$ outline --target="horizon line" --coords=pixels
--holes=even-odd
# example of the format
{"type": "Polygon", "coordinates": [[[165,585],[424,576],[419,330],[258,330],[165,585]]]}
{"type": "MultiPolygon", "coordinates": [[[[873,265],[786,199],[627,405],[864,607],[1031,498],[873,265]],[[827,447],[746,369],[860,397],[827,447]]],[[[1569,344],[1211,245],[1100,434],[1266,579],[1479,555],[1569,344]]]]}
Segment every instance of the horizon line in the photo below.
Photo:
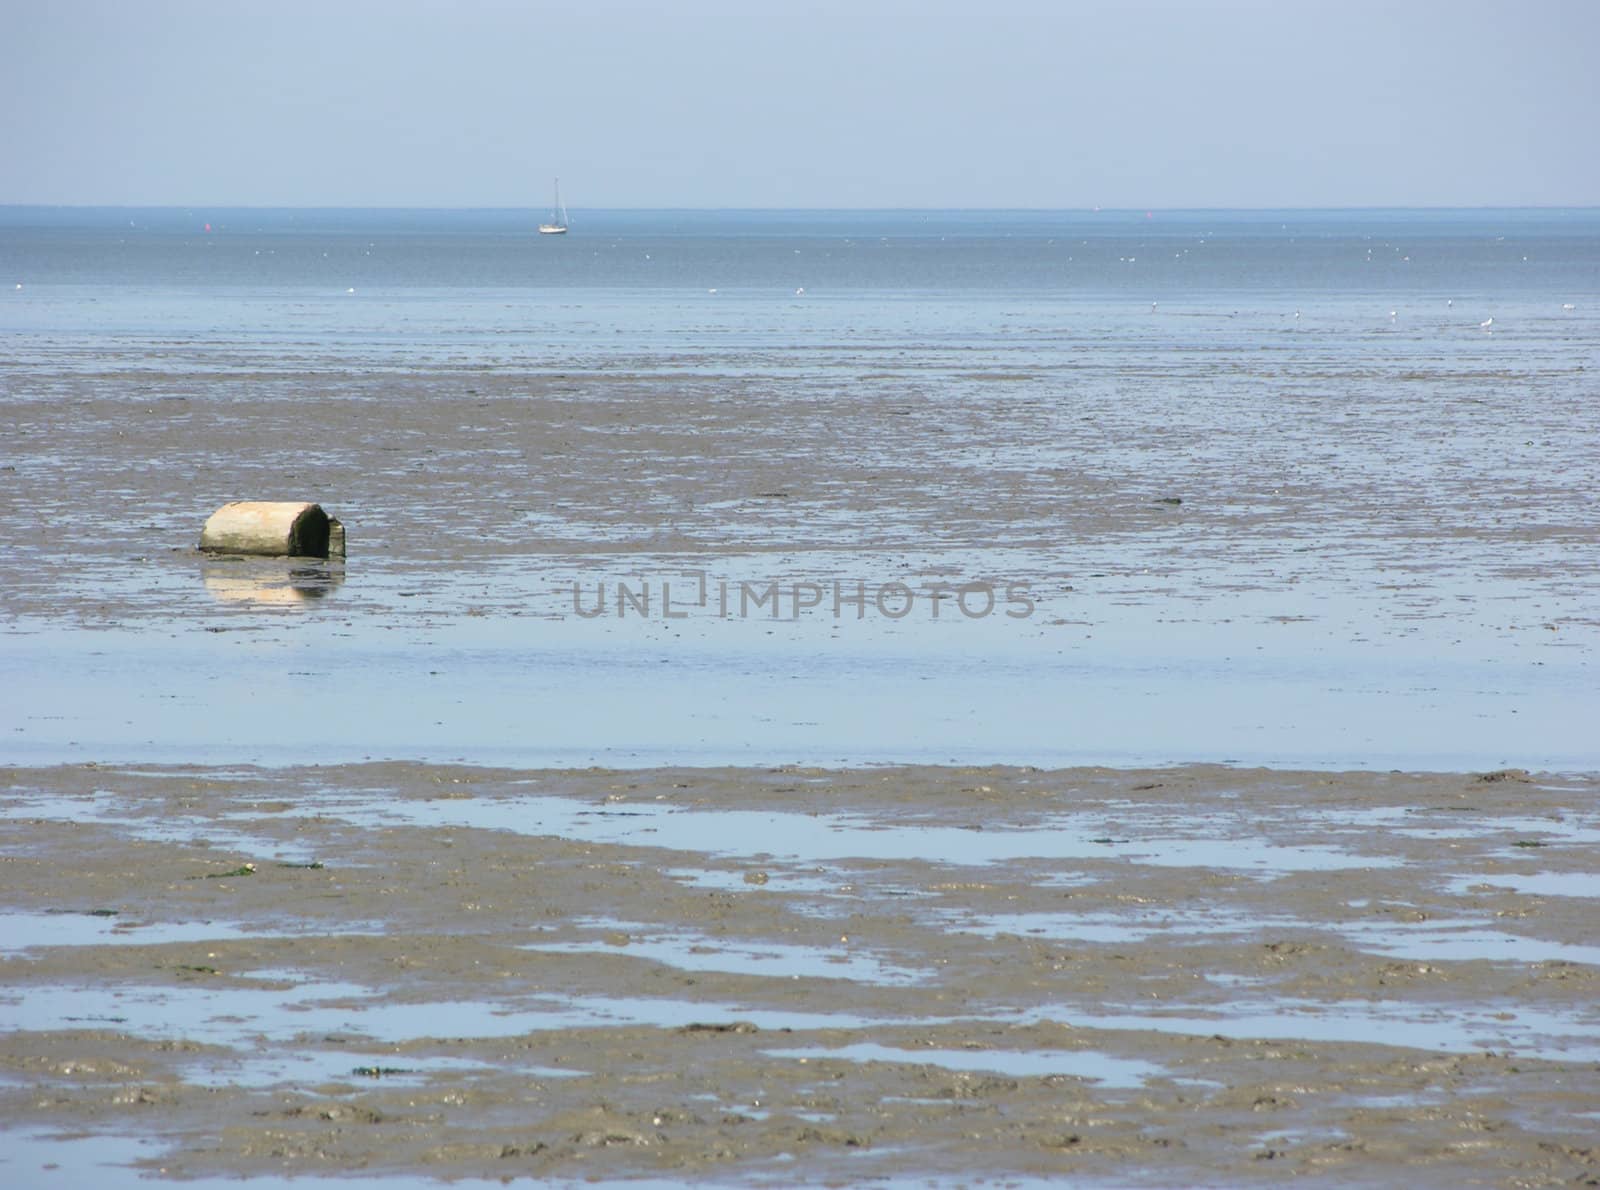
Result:
{"type": "MultiPolygon", "coordinates": [[[[601,213],[622,212],[713,213],[975,213],[1082,214],[1155,212],[1180,213],[1329,211],[1342,212],[1405,211],[1493,211],[1497,210],[1600,211],[1600,203],[1484,203],[1480,204],[1351,204],[1316,206],[1236,206],[1214,205],[1178,206],[864,206],[570,206],[571,210],[601,213]]],[[[0,202],[0,210],[33,209],[68,210],[170,210],[217,209],[273,211],[424,211],[437,212],[522,211],[543,209],[535,204],[487,205],[453,205],[378,203],[354,204],[301,203],[285,204],[187,201],[166,203],[92,202],[0,202]]]]}

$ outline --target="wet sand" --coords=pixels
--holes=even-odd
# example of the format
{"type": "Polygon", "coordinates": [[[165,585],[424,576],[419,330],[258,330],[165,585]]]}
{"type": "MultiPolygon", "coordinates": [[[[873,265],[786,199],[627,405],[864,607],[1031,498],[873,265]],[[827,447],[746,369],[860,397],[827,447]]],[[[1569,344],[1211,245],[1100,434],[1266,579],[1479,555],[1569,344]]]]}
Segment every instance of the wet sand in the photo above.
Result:
{"type": "Polygon", "coordinates": [[[242,344],[133,344],[124,352],[46,355],[2,382],[11,426],[0,508],[10,523],[42,526],[0,555],[0,607],[9,637],[0,664],[10,761],[321,762],[397,757],[545,766],[881,761],[1133,765],[1199,760],[1291,767],[1600,770],[1591,731],[1600,616],[1590,576],[1599,463],[1579,340],[1369,336],[1155,320],[1171,345],[1151,355],[1149,316],[1109,325],[1087,350],[1040,331],[1032,347],[1008,332],[980,351],[869,351],[848,343],[795,358],[621,359],[572,372],[524,367],[355,368],[335,352],[272,372],[242,344]],[[350,558],[335,568],[200,558],[194,548],[205,516],[234,498],[317,498],[349,526],[350,558]],[[922,593],[908,618],[833,616],[664,619],[662,584],[683,593],[698,572],[720,582],[905,583],[922,593]],[[927,583],[1026,583],[1037,608],[1029,619],[931,617],[927,583]],[[652,615],[581,620],[573,609],[624,582],[654,587],[652,615]]]}
{"type": "Polygon", "coordinates": [[[1600,1176],[1600,949],[1594,931],[1599,781],[1548,776],[1288,773],[1199,766],[1145,771],[922,768],[542,772],[401,763],[290,769],[55,767],[5,772],[0,1107],[10,1129],[92,1148],[96,1137],[142,1136],[160,1144],[139,1165],[171,1177],[329,1174],[851,1182],[869,1178],[988,1180],[1066,1175],[1112,1184],[1373,1183],[1567,1185],[1600,1176]]]}
{"type": "Polygon", "coordinates": [[[1173,318],[1065,311],[1062,327],[1001,322],[956,345],[894,333],[826,348],[694,355],[546,351],[526,329],[508,350],[434,337],[425,367],[392,343],[367,360],[309,326],[305,341],[150,334],[28,339],[0,381],[6,416],[0,511],[16,531],[0,555],[0,718],[6,730],[0,798],[0,1181],[107,1184],[100,1160],[183,1178],[304,1175],[847,1183],[874,1177],[963,1182],[1075,1176],[1091,1184],[1580,1184],[1600,1176],[1597,797],[1593,669],[1596,644],[1592,333],[1553,318],[1489,337],[1469,328],[1290,330],[1287,313],[1173,318]],[[576,620],[562,585],[575,575],[662,578],[696,566],[735,577],[1031,580],[1041,610],[1027,622],[576,620]],[[350,527],[345,567],[200,559],[192,548],[206,514],[241,497],[320,499],[350,527]],[[1111,755],[1125,768],[1014,767],[1047,752],[1062,766],[1111,755]],[[1162,763],[1236,757],[1271,768],[1162,763]]]}

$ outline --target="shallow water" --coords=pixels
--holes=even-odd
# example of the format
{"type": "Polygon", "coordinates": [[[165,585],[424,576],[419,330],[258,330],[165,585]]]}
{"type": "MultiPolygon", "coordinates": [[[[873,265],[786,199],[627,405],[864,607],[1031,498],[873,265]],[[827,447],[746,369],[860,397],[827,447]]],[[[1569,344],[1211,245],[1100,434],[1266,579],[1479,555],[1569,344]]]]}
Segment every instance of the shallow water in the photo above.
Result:
{"type": "Polygon", "coordinates": [[[749,974],[773,978],[803,978],[843,979],[881,985],[913,984],[927,978],[927,973],[895,964],[857,949],[846,952],[767,940],[747,942],[695,932],[664,932],[646,924],[618,922],[577,922],[579,926],[605,932],[599,945],[594,939],[563,942],[526,943],[527,950],[555,953],[593,953],[609,947],[628,957],[662,963],[677,969],[749,974]]]}
{"type": "Polygon", "coordinates": [[[1486,878],[1462,877],[1456,885],[1457,890],[1505,889],[1536,896],[1552,896],[1594,899],[1600,900],[1600,872],[1555,872],[1513,873],[1497,872],[1486,878]]]}
{"type": "Polygon", "coordinates": [[[1580,944],[1535,938],[1492,928],[1476,922],[1438,920],[1415,925],[1387,923],[1381,926],[1345,924],[1338,931],[1360,948],[1423,961],[1452,960],[1480,960],[1505,963],[1574,963],[1600,966],[1600,945],[1580,944]]]}
{"type": "Polygon", "coordinates": [[[670,1029],[710,1020],[738,1018],[765,1030],[856,1028],[883,1021],[854,1014],[780,1011],[695,1001],[614,996],[545,999],[517,1007],[504,1002],[465,1000],[402,1002],[384,998],[382,988],[306,980],[289,989],[221,987],[30,988],[28,997],[2,996],[12,1028],[33,1031],[105,1025],[150,1038],[184,1037],[216,1045],[244,1047],[255,1037],[280,1042],[320,1034],[347,1034],[372,1042],[395,1044],[436,1037],[509,1038],[535,1031],[639,1025],[670,1029]]]}
{"type": "MultiPolygon", "coordinates": [[[[52,947],[110,945],[158,945],[249,937],[296,937],[311,929],[325,933],[326,925],[306,926],[275,935],[256,926],[230,922],[160,922],[123,918],[114,911],[102,911],[106,916],[96,916],[93,911],[60,911],[43,913],[0,913],[0,956],[9,956],[52,947]]],[[[380,935],[384,928],[378,923],[350,923],[340,928],[339,933],[380,935]]]]}
{"type": "Polygon", "coordinates": [[[1525,1057],[1590,1062],[1600,1058],[1600,1021],[1593,1012],[1550,1012],[1512,1002],[1478,1008],[1469,1012],[1446,1011],[1398,1003],[1356,1001],[1301,1003],[1280,999],[1267,1003],[1242,1002],[1227,1010],[1186,1014],[1182,1005],[1170,1004],[1146,1013],[1086,1010],[1078,1012],[1038,1009],[1019,1014],[1022,1021],[1049,1021],[1108,1029],[1137,1029],[1185,1035],[1213,1033],[1236,1039],[1291,1040],[1391,1045],[1399,1041],[1416,1049],[1449,1052],[1496,1051],[1525,1057]]]}
{"type": "MultiPolygon", "coordinates": [[[[1469,921],[1433,921],[1417,924],[1386,921],[1330,924],[1320,928],[1359,949],[1423,962],[1476,960],[1523,964],[1558,962],[1600,966],[1600,947],[1529,937],[1469,921]]],[[[1190,913],[1162,910],[1143,920],[1127,920],[1128,915],[1060,914],[1014,914],[975,918],[953,915],[951,928],[991,936],[1000,933],[1043,937],[1078,943],[1106,944],[1145,941],[1160,935],[1169,940],[1202,942],[1208,936],[1308,931],[1307,923],[1291,917],[1272,917],[1254,913],[1228,913],[1212,910],[1190,913]]]]}
{"type": "MultiPolygon", "coordinates": [[[[133,814],[130,800],[110,791],[98,791],[86,797],[63,798],[22,794],[7,797],[0,807],[0,820],[43,819],[97,823],[114,828],[134,840],[170,843],[203,841],[206,845],[248,852],[280,865],[304,866],[318,862],[312,852],[295,840],[274,839],[264,834],[238,829],[233,823],[197,808],[189,813],[175,812],[133,814]]],[[[230,774],[227,780],[250,780],[230,774]]]]}
{"type": "MultiPolygon", "coordinates": [[[[379,1080],[386,1085],[421,1086],[439,1075],[476,1073],[490,1068],[490,1064],[469,1059],[420,1056],[342,1048],[336,1051],[277,1051],[256,1055],[241,1053],[225,1056],[212,1055],[195,1061],[183,1071],[184,1081],[201,1086],[232,1087],[312,1087],[328,1095],[348,1094],[352,1090],[379,1080]]],[[[519,1073],[533,1079],[579,1077],[585,1072],[534,1066],[518,1066],[519,1073]]]]}
{"type": "Polygon", "coordinates": [[[993,865],[1024,858],[1121,860],[1158,866],[1239,869],[1269,875],[1288,871],[1356,869],[1394,866],[1392,858],[1325,846],[1284,844],[1262,839],[1240,839],[1230,832],[1233,810],[1215,814],[1215,837],[1193,837],[1207,825],[1204,811],[1188,817],[1178,833],[1145,834],[1139,841],[1107,838],[1104,816],[1065,814],[1026,828],[1000,824],[988,829],[927,824],[898,824],[846,814],[694,809],[659,803],[597,808],[572,799],[529,794],[505,799],[393,802],[330,797],[317,803],[315,814],[335,813],[363,823],[403,822],[422,827],[456,826],[508,830],[603,842],[622,843],[808,865],[845,859],[922,860],[931,857],[952,865],[993,865]]]}
{"type": "MultiPolygon", "coordinates": [[[[146,1136],[7,1130],[0,1133],[0,1173],[17,1178],[16,1184],[70,1190],[93,1186],[113,1190],[143,1190],[152,1184],[152,1174],[165,1172],[159,1163],[170,1146],[157,1138],[146,1136]]],[[[299,1172],[289,1176],[255,1175],[246,1182],[253,1190],[349,1190],[350,1177],[299,1172]]],[[[490,1188],[504,1186],[503,1177],[450,1177],[448,1183],[422,1174],[408,1176],[386,1171],[380,1181],[386,1190],[437,1190],[443,1185],[490,1188]]],[[[236,1177],[185,1176],[182,1184],[192,1190],[238,1190],[242,1180],[236,1177]]],[[[648,1178],[627,1180],[625,1185],[643,1190],[663,1190],[687,1185],[684,1181],[648,1178]]],[[[598,1180],[589,1185],[622,1185],[598,1180]]]]}
{"type": "Polygon", "coordinates": [[[1600,360],[1600,236],[1587,212],[1178,214],[1164,228],[1091,215],[948,215],[942,232],[908,216],[768,217],[727,232],[664,214],[625,216],[605,238],[530,247],[504,222],[442,226],[428,213],[371,228],[370,244],[281,213],[249,213],[212,238],[141,212],[130,230],[101,214],[9,213],[0,234],[39,273],[0,302],[10,355],[0,393],[15,423],[5,462],[30,515],[74,535],[17,541],[0,597],[0,758],[291,763],[388,757],[540,765],[911,761],[1154,764],[1206,760],[1293,767],[1600,769],[1591,734],[1600,612],[1588,575],[1600,425],[1585,380],[1600,360]],[[925,592],[912,615],[665,616],[702,578],[712,583],[1029,583],[1037,610],[1025,620],[963,617],[947,599],[937,623],[925,592]],[[350,526],[347,566],[201,561],[189,553],[204,517],[226,497],[291,489],[321,498],[350,526]],[[650,616],[576,615],[620,583],[653,589],[650,616]],[[488,281],[511,259],[537,259],[556,270],[532,284],[488,281]],[[838,285],[791,280],[795,266],[835,274],[838,285]],[[761,285],[705,275],[730,268],[761,285]]]}
{"type": "MultiPolygon", "coordinates": [[[[1138,575],[1128,596],[1041,593],[1031,621],[808,622],[575,620],[553,583],[502,566],[429,576],[427,609],[384,595],[419,580],[352,573],[338,590],[301,609],[214,611],[177,585],[170,596],[187,620],[100,630],[15,621],[3,657],[8,756],[23,763],[86,759],[274,763],[394,757],[564,766],[791,761],[837,764],[885,761],[1145,764],[1200,759],[1301,767],[1493,768],[1512,763],[1572,772],[1600,766],[1584,744],[1591,715],[1593,629],[1568,622],[1565,632],[1497,633],[1463,642],[1457,620],[1371,632],[1393,612],[1351,598],[1324,602],[1310,623],[1284,623],[1283,614],[1312,612],[1301,599],[1213,593],[1195,604],[1138,575]]],[[[1431,599],[1453,598],[1447,583],[1431,599]]]]}
{"type": "MultiPolygon", "coordinates": [[[[379,989],[307,981],[290,990],[223,988],[31,988],[26,1000],[10,997],[6,1015],[11,1028],[30,1031],[107,1027],[146,1038],[185,1038],[248,1053],[254,1045],[337,1035],[390,1046],[442,1038],[496,1039],[564,1029],[641,1026],[670,1029],[707,1022],[740,1021],[764,1031],[797,1031],[961,1022],[963,1016],[903,1018],[763,1009],[734,1004],[608,996],[556,999],[529,1006],[459,1000],[400,1003],[380,999],[379,989]]],[[[984,1019],[1021,1024],[1051,1023],[1078,1027],[1253,1039],[1349,1042],[1456,1053],[1496,1050],[1531,1058],[1584,1062],[1600,1059],[1600,1019],[1595,1013],[1551,1011],[1513,1002],[1477,1006],[1470,1011],[1444,1010],[1397,1001],[1297,1001],[1282,997],[1266,1000],[1243,999],[1224,1009],[1168,1003],[1137,1012],[1107,1008],[1042,1007],[989,1012],[984,1019]]],[[[1084,1073],[1101,1058],[1085,1054],[1082,1067],[1006,1071],[1016,1074],[1084,1073]]],[[[283,1066],[295,1083],[323,1066],[283,1066]]],[[[1119,1085],[1116,1061],[1107,1060],[1111,1085],[1119,1085]]]]}

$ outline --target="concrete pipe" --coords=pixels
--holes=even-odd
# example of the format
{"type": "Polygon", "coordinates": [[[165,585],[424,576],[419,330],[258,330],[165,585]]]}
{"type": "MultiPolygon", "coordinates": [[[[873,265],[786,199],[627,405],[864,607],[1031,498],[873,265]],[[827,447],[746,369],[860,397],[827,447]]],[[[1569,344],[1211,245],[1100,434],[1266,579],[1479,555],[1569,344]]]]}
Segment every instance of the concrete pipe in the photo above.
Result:
{"type": "Polygon", "coordinates": [[[237,501],[226,504],[212,514],[203,527],[199,548],[206,552],[258,555],[325,558],[345,556],[345,532],[342,523],[331,517],[317,503],[291,502],[237,501]]]}

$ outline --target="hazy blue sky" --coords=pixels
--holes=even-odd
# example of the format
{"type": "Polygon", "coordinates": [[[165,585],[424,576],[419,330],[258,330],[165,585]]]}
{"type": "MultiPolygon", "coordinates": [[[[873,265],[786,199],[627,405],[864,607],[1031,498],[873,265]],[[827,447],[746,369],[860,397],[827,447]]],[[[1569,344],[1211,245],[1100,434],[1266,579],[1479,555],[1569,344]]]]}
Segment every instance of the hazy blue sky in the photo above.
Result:
{"type": "Polygon", "coordinates": [[[1600,204],[1600,0],[968,0],[566,0],[0,0],[0,203],[486,206],[544,206],[555,173],[571,206],[1088,207],[1600,204]]]}

